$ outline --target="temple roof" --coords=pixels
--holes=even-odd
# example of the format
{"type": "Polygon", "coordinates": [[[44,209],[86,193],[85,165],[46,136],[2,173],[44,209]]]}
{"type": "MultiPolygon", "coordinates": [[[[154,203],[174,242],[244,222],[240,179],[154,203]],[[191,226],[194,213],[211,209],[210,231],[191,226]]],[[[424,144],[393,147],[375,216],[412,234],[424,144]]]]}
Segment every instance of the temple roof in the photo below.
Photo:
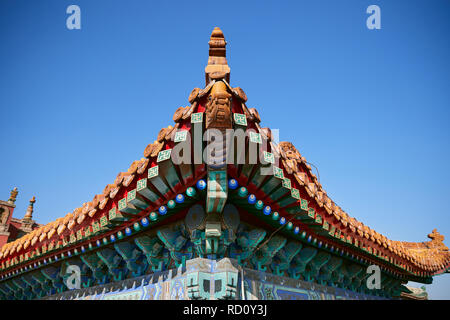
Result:
{"type": "Polygon", "coordinates": [[[428,274],[438,274],[446,271],[450,265],[450,254],[447,247],[443,243],[444,237],[435,230],[428,235],[431,240],[427,242],[409,242],[393,241],[365,225],[348,214],[328,196],[325,190],[312,171],[309,164],[291,142],[281,142],[277,144],[271,140],[271,132],[269,128],[262,128],[260,124],[261,120],[257,110],[246,106],[247,97],[240,87],[233,88],[229,85],[230,71],[225,56],[225,48],[226,42],[222,32],[219,28],[215,28],[211,35],[208,65],[205,69],[206,85],[203,89],[195,88],[188,98],[190,105],[179,107],[173,115],[174,124],[160,130],[153,143],[148,144],[144,150],[144,157],[133,162],[127,170],[118,174],[112,183],[105,186],[102,192],[94,196],[92,200],[84,203],[79,207],[52,222],[35,230],[15,241],[4,245],[0,250],[0,261],[11,257],[32,247],[36,247],[48,240],[57,239],[67,230],[74,232],[85,220],[97,218],[100,212],[105,210],[109,202],[118,200],[116,196],[133,183],[149,168],[156,163],[158,155],[161,151],[171,148],[177,131],[184,130],[189,131],[190,127],[187,123],[193,113],[205,113],[199,101],[208,94],[216,78],[225,78],[225,84],[234,97],[239,100],[247,122],[262,136],[272,142],[272,152],[281,158],[280,167],[286,175],[291,177],[296,186],[308,195],[321,211],[324,217],[332,222],[352,239],[359,239],[358,243],[363,243],[366,250],[380,253],[385,259],[387,251],[391,257],[395,257],[402,265],[410,265],[428,274]]]}

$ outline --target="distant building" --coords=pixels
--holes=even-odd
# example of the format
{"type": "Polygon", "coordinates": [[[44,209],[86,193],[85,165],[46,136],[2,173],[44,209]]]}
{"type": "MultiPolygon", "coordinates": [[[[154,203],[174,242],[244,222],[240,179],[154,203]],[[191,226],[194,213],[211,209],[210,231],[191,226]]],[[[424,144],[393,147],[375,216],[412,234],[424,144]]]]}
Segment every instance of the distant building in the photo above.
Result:
{"type": "Polygon", "coordinates": [[[15,208],[15,203],[18,192],[17,188],[14,188],[11,192],[9,200],[7,201],[0,200],[0,247],[7,243],[18,239],[27,234],[33,230],[41,226],[32,219],[33,207],[36,200],[34,196],[30,201],[30,203],[24,218],[20,219],[13,217],[13,213],[15,208]]]}

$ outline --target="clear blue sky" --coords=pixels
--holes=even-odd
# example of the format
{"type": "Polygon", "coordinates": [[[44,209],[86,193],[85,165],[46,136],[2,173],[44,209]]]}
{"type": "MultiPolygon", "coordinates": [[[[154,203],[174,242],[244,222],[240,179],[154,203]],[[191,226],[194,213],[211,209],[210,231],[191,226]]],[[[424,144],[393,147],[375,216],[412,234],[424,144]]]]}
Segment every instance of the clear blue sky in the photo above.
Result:
{"type": "MultiPolygon", "coordinates": [[[[8,200],[10,189],[17,185],[19,192],[15,217],[24,216],[30,197],[36,196],[35,219],[42,223],[50,222],[90,200],[136,159],[140,159],[147,144],[154,141],[160,128],[173,124],[172,115],[177,108],[188,104],[187,98],[192,88],[204,86],[204,68],[207,61],[209,36],[214,26],[222,28],[228,43],[227,59],[231,68],[231,85],[243,87],[248,97],[248,106],[258,108],[264,126],[280,129],[280,140],[292,142],[307,159],[319,168],[321,182],[328,193],[347,213],[394,240],[424,241],[434,227],[447,237],[446,244],[450,246],[449,189],[450,87],[450,2],[446,0],[396,1],[363,0],[331,1],[131,1],[41,0],[37,1],[1,0],[0,5],[0,116],[1,122],[0,199],[8,200]],[[66,9],[72,3],[81,7],[81,30],[67,30],[66,25],[66,9]],[[366,9],[371,3],[381,7],[381,30],[368,30],[366,9]]],[[[438,276],[427,289],[431,298],[450,299],[450,275],[438,276]]]]}

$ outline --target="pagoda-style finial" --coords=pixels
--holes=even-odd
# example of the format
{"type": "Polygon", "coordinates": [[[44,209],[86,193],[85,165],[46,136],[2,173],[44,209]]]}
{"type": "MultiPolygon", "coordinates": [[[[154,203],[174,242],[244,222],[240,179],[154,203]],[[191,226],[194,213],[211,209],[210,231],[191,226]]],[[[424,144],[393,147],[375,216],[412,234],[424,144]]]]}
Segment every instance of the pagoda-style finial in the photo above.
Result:
{"type": "Polygon", "coordinates": [[[219,27],[215,27],[211,35],[209,43],[209,55],[208,64],[205,69],[205,74],[206,84],[207,86],[212,79],[224,79],[229,83],[230,75],[230,69],[227,63],[226,56],[226,42],[223,33],[219,27]]]}
{"type": "Polygon", "coordinates": [[[9,202],[13,204],[15,203],[17,195],[18,195],[18,189],[16,186],[12,191],[11,189],[10,197],[8,201],[9,202]]]}
{"type": "Polygon", "coordinates": [[[30,203],[27,209],[27,211],[23,219],[26,220],[32,220],[32,216],[34,204],[36,201],[35,196],[33,196],[31,200],[30,198],[30,203]]]}

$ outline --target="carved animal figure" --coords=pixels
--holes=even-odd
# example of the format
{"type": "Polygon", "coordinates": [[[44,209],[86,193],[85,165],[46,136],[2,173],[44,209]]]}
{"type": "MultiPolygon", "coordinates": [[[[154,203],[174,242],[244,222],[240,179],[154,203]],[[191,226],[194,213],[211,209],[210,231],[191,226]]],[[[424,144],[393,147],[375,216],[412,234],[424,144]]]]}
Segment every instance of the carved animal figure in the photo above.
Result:
{"type": "Polygon", "coordinates": [[[232,128],[231,109],[231,99],[232,95],[228,92],[225,83],[221,81],[217,81],[213,86],[209,95],[207,99],[206,108],[206,128],[214,128],[221,129],[232,128]]]}

